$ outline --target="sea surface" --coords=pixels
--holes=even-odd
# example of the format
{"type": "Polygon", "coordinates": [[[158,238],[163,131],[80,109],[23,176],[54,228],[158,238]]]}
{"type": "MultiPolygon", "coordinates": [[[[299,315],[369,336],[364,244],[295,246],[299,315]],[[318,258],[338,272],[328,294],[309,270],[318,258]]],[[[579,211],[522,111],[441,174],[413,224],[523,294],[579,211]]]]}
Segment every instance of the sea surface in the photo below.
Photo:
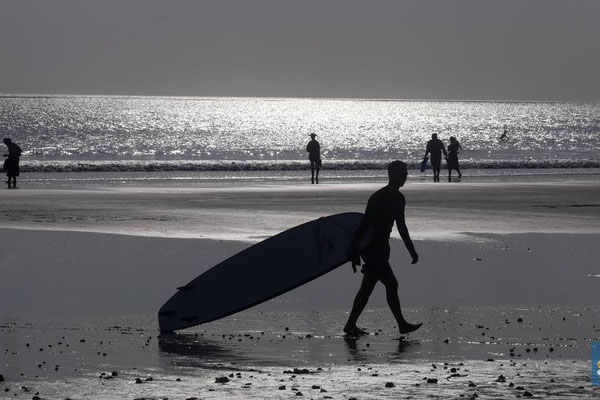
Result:
{"type": "Polygon", "coordinates": [[[403,159],[415,170],[423,155],[426,142],[434,132],[447,144],[449,136],[456,136],[463,147],[460,157],[462,168],[477,170],[470,175],[535,174],[558,170],[563,174],[576,169],[595,174],[600,166],[600,103],[442,102],[418,101],[330,99],[146,97],[1,95],[0,100],[0,132],[23,147],[22,168],[23,172],[145,172],[148,180],[168,171],[170,179],[203,178],[226,179],[236,174],[241,179],[294,179],[293,171],[307,170],[305,146],[311,133],[316,133],[321,144],[324,168],[331,177],[344,178],[368,177],[378,174],[390,159],[403,159]],[[509,141],[498,140],[504,129],[508,131],[509,141]]]}

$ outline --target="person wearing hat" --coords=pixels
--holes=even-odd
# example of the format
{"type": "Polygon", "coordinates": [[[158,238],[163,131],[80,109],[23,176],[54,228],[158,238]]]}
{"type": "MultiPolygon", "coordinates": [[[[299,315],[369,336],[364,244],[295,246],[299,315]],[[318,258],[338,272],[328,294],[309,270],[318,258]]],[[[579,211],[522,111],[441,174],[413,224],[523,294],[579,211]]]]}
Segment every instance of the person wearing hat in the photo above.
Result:
{"type": "Polygon", "coordinates": [[[320,155],[320,144],[315,138],[317,135],[314,133],[310,134],[311,139],[307,145],[305,150],[309,153],[309,157],[311,168],[311,184],[319,183],[319,171],[322,163],[320,155]]]}
{"type": "Polygon", "coordinates": [[[12,188],[16,188],[16,177],[19,176],[19,160],[22,152],[20,147],[9,138],[4,138],[3,140],[4,144],[8,147],[8,154],[4,154],[5,159],[4,164],[4,169],[8,178],[7,182],[9,190],[11,187],[12,182],[12,188]]]}

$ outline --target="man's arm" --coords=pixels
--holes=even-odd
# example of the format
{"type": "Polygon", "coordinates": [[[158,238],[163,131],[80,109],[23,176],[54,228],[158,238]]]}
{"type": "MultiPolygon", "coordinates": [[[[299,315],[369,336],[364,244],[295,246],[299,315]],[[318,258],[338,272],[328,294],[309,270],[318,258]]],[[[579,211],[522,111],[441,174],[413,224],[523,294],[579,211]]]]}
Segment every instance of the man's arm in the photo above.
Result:
{"type": "Polygon", "coordinates": [[[366,232],[369,225],[367,218],[364,216],[360,223],[353,235],[347,251],[347,258],[351,261],[353,270],[356,274],[357,269],[355,267],[361,265],[361,261],[358,246],[361,240],[366,232]]]}
{"type": "Polygon", "coordinates": [[[405,205],[403,200],[402,202],[397,219],[396,218],[396,223],[398,231],[404,243],[412,258],[412,264],[418,263],[418,255],[416,251],[413,243],[410,237],[408,229],[405,222],[404,211],[404,207],[405,205]]]}

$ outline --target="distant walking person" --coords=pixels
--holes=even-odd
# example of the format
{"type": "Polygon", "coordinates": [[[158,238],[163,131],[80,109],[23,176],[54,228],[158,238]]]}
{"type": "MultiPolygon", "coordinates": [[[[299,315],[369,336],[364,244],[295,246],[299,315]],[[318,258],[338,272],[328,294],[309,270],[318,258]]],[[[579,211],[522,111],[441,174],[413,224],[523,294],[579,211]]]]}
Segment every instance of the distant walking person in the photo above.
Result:
{"type": "Polygon", "coordinates": [[[447,156],[446,150],[442,141],[437,138],[437,134],[432,134],[432,140],[428,141],[426,146],[425,157],[427,157],[429,153],[430,157],[432,168],[434,175],[434,182],[440,182],[439,178],[441,167],[442,153],[443,151],[444,156],[447,156]]]}
{"type": "Polygon", "coordinates": [[[507,134],[508,131],[505,127],[504,130],[502,134],[499,138],[499,140],[503,141],[505,140],[509,140],[509,138],[507,134]]]}
{"type": "Polygon", "coordinates": [[[9,138],[4,138],[3,141],[8,148],[8,154],[4,154],[5,159],[4,164],[4,169],[8,178],[7,182],[9,190],[11,187],[12,182],[12,188],[16,188],[17,183],[16,178],[19,174],[19,160],[22,152],[20,147],[9,138]]]}
{"type": "Polygon", "coordinates": [[[364,262],[362,269],[363,275],[361,286],[355,298],[351,312],[343,331],[350,335],[360,335],[368,333],[357,327],[357,320],[364,309],[377,282],[380,281],[385,285],[387,302],[396,320],[400,333],[405,334],[418,329],[422,324],[411,324],[406,321],[403,316],[398,295],[398,282],[395,277],[389,262],[390,253],[389,238],[395,221],[401,237],[412,258],[412,264],[418,263],[418,256],[411,239],[405,221],[404,211],[405,207],[405,198],[399,190],[407,180],[407,165],[400,161],[393,161],[388,166],[389,184],[373,194],[368,201],[363,219],[353,236],[348,251],[348,256],[351,261],[354,272],[356,272],[356,265],[361,265],[361,256],[364,262]],[[365,249],[359,254],[357,250],[358,244],[365,234],[370,231],[371,240],[365,249]]]}
{"type": "Polygon", "coordinates": [[[448,177],[448,181],[451,182],[451,178],[452,170],[455,169],[458,173],[459,180],[462,176],[459,167],[458,155],[458,151],[462,149],[461,145],[455,137],[451,135],[450,139],[450,143],[447,148],[448,152],[447,159],[446,157],[449,174],[448,177]]]}
{"type": "Polygon", "coordinates": [[[320,155],[320,144],[315,138],[317,135],[314,133],[310,134],[311,139],[307,145],[305,150],[309,153],[309,157],[311,168],[311,184],[319,184],[319,173],[322,163],[320,155]]]}

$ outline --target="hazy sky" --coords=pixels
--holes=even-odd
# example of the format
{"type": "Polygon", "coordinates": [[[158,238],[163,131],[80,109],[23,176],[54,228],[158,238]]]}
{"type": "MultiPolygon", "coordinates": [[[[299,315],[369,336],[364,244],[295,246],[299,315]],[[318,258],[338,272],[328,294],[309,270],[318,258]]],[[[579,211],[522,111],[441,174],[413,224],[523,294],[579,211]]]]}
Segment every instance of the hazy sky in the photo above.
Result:
{"type": "Polygon", "coordinates": [[[137,94],[142,95],[257,96],[541,100],[600,100],[600,0],[390,0],[215,0],[199,1],[115,0],[0,0],[0,93],[137,94]]]}

